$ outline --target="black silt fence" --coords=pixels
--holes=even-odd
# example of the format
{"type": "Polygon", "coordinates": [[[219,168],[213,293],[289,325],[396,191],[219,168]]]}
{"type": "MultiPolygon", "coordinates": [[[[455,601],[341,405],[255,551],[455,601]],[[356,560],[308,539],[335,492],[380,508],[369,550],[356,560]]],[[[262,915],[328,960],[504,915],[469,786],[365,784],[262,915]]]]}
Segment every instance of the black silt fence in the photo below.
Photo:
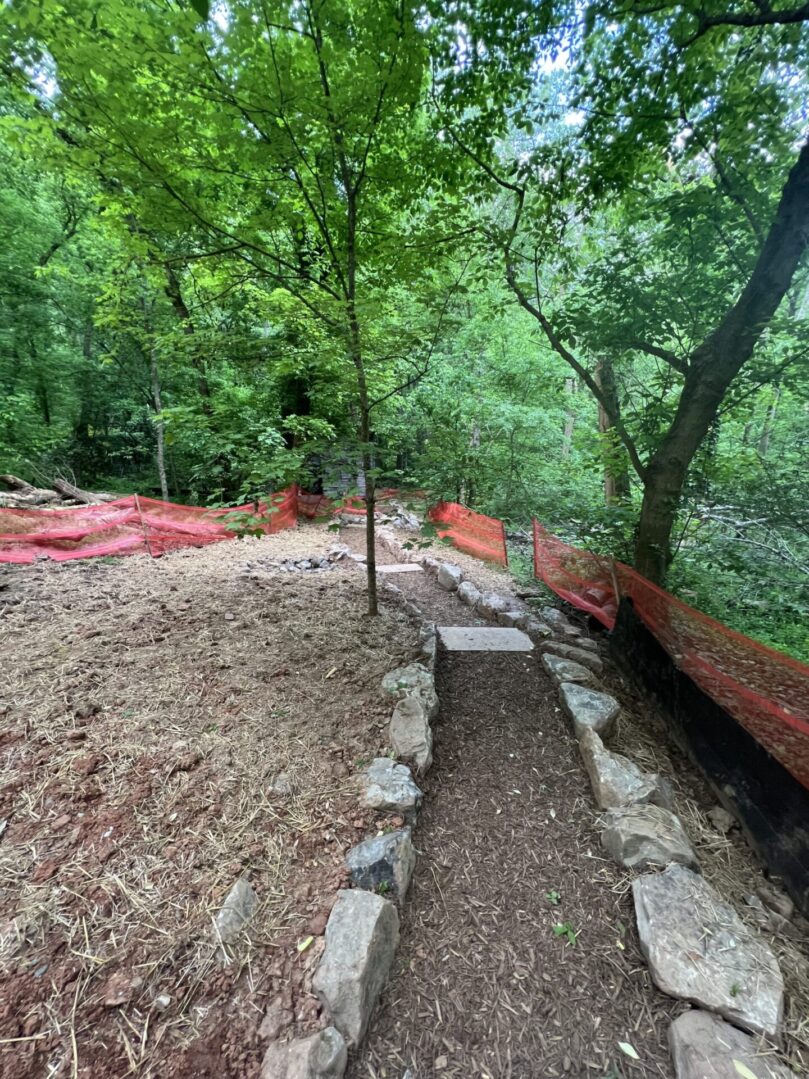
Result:
{"type": "Polygon", "coordinates": [[[809,792],[738,723],[674,664],[668,654],[635,613],[631,600],[624,598],[620,603],[615,626],[609,638],[612,656],[621,669],[654,699],[667,722],[672,737],[700,768],[721,801],[738,819],[746,837],[773,874],[782,878],[786,889],[804,915],[809,916],[809,792]]]}

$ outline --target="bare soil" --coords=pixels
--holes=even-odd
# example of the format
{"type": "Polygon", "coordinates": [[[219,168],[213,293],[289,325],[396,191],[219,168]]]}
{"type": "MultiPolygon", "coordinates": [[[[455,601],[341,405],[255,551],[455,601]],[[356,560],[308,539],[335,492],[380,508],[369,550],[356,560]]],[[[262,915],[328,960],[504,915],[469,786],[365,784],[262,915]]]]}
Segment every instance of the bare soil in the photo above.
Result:
{"type": "Polygon", "coordinates": [[[414,656],[416,630],[393,600],[384,601],[380,619],[366,618],[363,575],[351,561],[321,572],[281,573],[270,562],[326,552],[336,537],[321,528],[306,527],[276,536],[177,552],[154,562],[142,556],[9,568],[0,595],[4,649],[0,681],[0,818],[7,821],[0,848],[0,1072],[5,1079],[57,1076],[253,1077],[268,1041],[260,1027],[267,1003],[280,1002],[284,1029],[303,1032],[322,1023],[309,986],[334,894],[345,883],[344,852],[367,834],[371,821],[358,808],[354,777],[369,758],[384,750],[389,709],[378,691],[383,673],[414,656]],[[234,881],[243,875],[254,885],[260,904],[250,928],[224,955],[213,930],[213,918],[234,881]],[[272,783],[283,771],[295,793],[275,794],[272,783]]]}

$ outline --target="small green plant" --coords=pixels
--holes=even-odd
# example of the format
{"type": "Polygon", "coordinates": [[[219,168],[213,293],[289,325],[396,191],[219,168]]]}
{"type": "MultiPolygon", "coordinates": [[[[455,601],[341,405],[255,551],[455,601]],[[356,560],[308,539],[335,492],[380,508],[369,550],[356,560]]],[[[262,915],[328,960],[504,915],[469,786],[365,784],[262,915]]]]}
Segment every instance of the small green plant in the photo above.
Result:
{"type": "Polygon", "coordinates": [[[555,906],[559,905],[561,897],[559,892],[552,890],[545,893],[545,898],[550,904],[555,906]]]}
{"type": "Polygon", "coordinates": [[[376,890],[379,895],[384,895],[390,892],[391,888],[390,882],[386,881],[381,881],[377,886],[376,890]]]}
{"type": "Polygon", "coordinates": [[[574,945],[576,944],[578,934],[570,922],[557,923],[553,928],[554,935],[558,937],[565,936],[569,944],[574,945]]]}
{"type": "Polygon", "coordinates": [[[366,758],[361,757],[356,759],[355,763],[355,767],[359,769],[364,768],[368,763],[366,758]]]}
{"type": "Polygon", "coordinates": [[[730,995],[734,998],[738,996],[741,990],[738,983],[734,982],[730,987],[729,991],[730,995]]]}

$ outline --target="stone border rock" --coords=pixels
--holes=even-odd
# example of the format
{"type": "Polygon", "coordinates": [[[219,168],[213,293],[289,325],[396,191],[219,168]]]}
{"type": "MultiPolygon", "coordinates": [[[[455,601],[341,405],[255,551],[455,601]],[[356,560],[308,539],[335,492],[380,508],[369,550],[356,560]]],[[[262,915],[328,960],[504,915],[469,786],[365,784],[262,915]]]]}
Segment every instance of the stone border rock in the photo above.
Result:
{"type": "MultiPolygon", "coordinates": [[[[701,878],[685,827],[672,810],[670,785],[658,775],[646,773],[625,756],[613,753],[603,745],[620,716],[620,702],[602,690],[598,677],[605,667],[600,657],[566,634],[564,616],[541,610],[545,621],[563,641],[547,640],[539,644],[544,668],[555,684],[563,710],[569,716],[599,809],[605,810],[600,841],[606,852],[625,869],[662,869],[637,875],[633,882],[633,896],[642,950],[656,986],[668,995],[691,1002],[704,1011],[684,1014],[695,1017],[693,1025],[682,1014],[670,1027],[669,1042],[678,1079],[719,1079],[736,1074],[735,1062],[753,1043],[737,1029],[762,1033],[777,1041],[783,1008],[783,983],[778,962],[767,943],[745,927],[734,910],[701,878]],[[712,1071],[703,1071],[708,1056],[712,1071]],[[731,1036],[720,1037],[725,1026],[731,1036]]],[[[778,1064],[780,1079],[795,1079],[792,1072],[778,1064]]]]}
{"type": "MultiPolygon", "coordinates": [[[[284,1042],[271,1041],[263,1059],[260,1079],[343,1079],[347,1065],[347,1048],[356,1048],[364,1039],[374,1006],[387,981],[400,935],[397,905],[403,902],[416,861],[411,835],[423,797],[408,766],[388,757],[379,757],[366,768],[361,779],[360,804],[381,814],[397,814],[407,826],[369,836],[346,853],[346,865],[353,888],[340,890],[326,925],[324,949],[312,983],[329,1025],[313,1035],[284,1042]]],[[[401,589],[386,579],[382,587],[401,597],[402,607],[418,628],[420,660],[388,672],[382,680],[381,690],[395,702],[388,735],[396,756],[409,762],[420,773],[426,772],[432,761],[432,732],[430,723],[439,709],[434,677],[437,649],[436,624],[426,621],[418,607],[403,597],[401,589]]],[[[390,530],[378,529],[378,541],[404,562],[410,556],[390,530]]]]}

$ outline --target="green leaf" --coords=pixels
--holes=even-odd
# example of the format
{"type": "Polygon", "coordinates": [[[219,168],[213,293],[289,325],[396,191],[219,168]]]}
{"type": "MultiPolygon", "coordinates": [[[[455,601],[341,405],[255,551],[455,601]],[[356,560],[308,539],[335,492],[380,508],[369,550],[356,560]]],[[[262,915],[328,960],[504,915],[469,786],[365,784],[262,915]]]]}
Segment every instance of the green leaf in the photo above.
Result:
{"type": "Polygon", "coordinates": [[[210,6],[209,0],[190,0],[191,5],[203,21],[207,22],[209,17],[210,6]]]}
{"type": "Polygon", "coordinates": [[[736,1071],[743,1079],[759,1079],[759,1077],[748,1067],[742,1062],[736,1059],[733,1059],[733,1064],[736,1071]]]}

